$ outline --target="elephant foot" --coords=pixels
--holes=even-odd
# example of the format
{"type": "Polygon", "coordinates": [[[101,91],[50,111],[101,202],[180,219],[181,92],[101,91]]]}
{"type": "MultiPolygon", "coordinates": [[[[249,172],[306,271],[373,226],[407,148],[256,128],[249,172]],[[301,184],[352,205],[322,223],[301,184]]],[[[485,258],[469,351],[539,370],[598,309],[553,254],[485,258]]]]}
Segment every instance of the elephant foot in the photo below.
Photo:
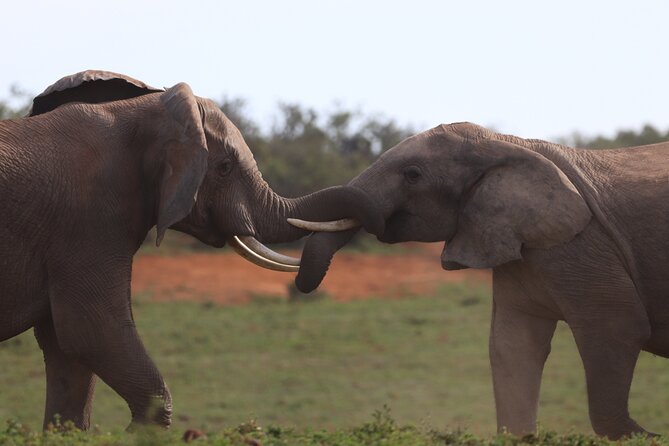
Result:
{"type": "Polygon", "coordinates": [[[165,396],[159,396],[151,397],[146,404],[143,404],[141,408],[131,408],[132,416],[132,421],[126,430],[132,432],[140,429],[144,429],[148,426],[155,426],[165,428],[171,427],[172,405],[170,393],[166,393],[165,396]]]}
{"type": "Polygon", "coordinates": [[[591,420],[593,429],[597,435],[604,436],[611,440],[617,440],[629,437],[635,434],[642,434],[648,437],[653,437],[658,435],[647,431],[632,419],[628,417],[624,420],[605,419],[598,420],[594,419],[591,420]]]}

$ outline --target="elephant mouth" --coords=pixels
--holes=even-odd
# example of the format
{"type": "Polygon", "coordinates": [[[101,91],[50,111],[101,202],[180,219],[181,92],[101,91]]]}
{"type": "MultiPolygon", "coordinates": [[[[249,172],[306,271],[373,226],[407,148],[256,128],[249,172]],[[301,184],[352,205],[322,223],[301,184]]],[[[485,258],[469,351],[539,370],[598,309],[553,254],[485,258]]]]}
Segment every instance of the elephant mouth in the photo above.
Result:
{"type": "Polygon", "coordinates": [[[402,236],[406,227],[410,227],[410,220],[415,217],[412,213],[404,210],[400,210],[393,213],[386,221],[386,225],[384,233],[376,237],[378,240],[384,243],[395,243],[407,241],[407,238],[402,236]]]}
{"type": "Polygon", "coordinates": [[[227,242],[241,257],[258,266],[271,270],[287,272],[297,272],[299,269],[300,259],[284,255],[276,252],[261,243],[254,236],[240,236],[229,237],[227,242]]]}

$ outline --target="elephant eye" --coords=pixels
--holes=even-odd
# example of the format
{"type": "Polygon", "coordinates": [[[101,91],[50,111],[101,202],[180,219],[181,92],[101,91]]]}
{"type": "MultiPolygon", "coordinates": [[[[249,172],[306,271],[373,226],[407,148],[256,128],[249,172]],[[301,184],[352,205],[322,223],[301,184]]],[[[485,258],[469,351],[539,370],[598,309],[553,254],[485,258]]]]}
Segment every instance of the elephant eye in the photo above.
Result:
{"type": "Polygon", "coordinates": [[[409,166],[403,170],[404,177],[407,182],[411,184],[415,184],[421,177],[422,173],[421,169],[417,166],[409,166]]]}
{"type": "Polygon", "coordinates": [[[221,176],[225,176],[229,174],[231,172],[233,165],[232,161],[228,159],[226,159],[218,164],[218,174],[221,176]]]}

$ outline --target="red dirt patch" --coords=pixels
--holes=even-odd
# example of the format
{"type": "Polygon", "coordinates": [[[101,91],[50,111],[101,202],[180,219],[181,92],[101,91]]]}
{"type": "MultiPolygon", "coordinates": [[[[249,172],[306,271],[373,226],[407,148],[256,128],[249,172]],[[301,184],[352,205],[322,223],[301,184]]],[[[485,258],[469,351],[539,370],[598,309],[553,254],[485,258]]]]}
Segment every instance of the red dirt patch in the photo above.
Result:
{"type": "MultiPolygon", "coordinates": [[[[195,253],[171,256],[143,255],[135,259],[133,272],[132,289],[134,294],[149,292],[154,300],[199,300],[227,304],[245,303],[257,295],[288,297],[289,287],[293,282],[295,274],[270,271],[255,266],[233,253],[210,254],[195,253]]],[[[344,301],[372,297],[400,297],[433,292],[443,283],[461,282],[490,284],[490,271],[470,270],[444,272],[440,265],[441,244],[423,244],[412,247],[410,252],[402,254],[366,254],[341,252],[336,255],[325,279],[319,289],[327,293],[335,299],[344,301]]]]}

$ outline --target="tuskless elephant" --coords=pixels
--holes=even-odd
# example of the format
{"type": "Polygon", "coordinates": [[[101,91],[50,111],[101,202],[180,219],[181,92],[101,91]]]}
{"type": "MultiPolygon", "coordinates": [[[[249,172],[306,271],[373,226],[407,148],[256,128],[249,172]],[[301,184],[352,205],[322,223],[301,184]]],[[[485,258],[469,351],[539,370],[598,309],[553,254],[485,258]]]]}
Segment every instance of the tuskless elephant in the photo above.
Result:
{"type": "MultiPolygon", "coordinates": [[[[614,150],[579,150],[551,143],[499,134],[467,122],[436,127],[407,139],[391,149],[348,184],[370,195],[385,219],[385,232],[375,233],[380,241],[390,243],[405,241],[446,242],[440,259],[444,269],[493,268],[493,307],[489,345],[498,427],[519,434],[535,432],[541,376],[557,321],[564,320],[572,330],[585,370],[590,420],[595,433],[614,439],[643,430],[628,413],[628,397],[636,361],[641,350],[669,358],[669,143],[614,150]]],[[[313,234],[304,249],[296,284],[302,291],[311,291],[321,282],[335,251],[349,241],[355,229],[343,232],[313,234]]],[[[328,229],[305,222],[292,222],[306,229],[328,229]]],[[[354,226],[354,220],[340,224],[354,226]]]]}
{"type": "Polygon", "coordinates": [[[301,198],[287,199],[276,195],[261,177],[252,154],[239,131],[212,101],[194,96],[188,84],[181,83],[162,91],[126,76],[104,71],[85,71],[61,79],[34,100],[30,117],[0,122],[0,342],[33,327],[45,360],[47,387],[44,426],[57,415],[83,429],[88,429],[96,377],[100,377],[128,403],[133,423],[170,424],[172,405],[169,390],[138,336],[131,311],[130,290],[132,259],[151,227],[156,226],[158,245],[168,227],[190,234],[211,246],[222,247],[227,241],[244,256],[267,268],[296,272],[300,260],[274,253],[261,243],[293,241],[309,233],[287,224],[286,217],[321,220],[353,217],[367,222],[370,231],[378,231],[383,222],[367,194],[353,187],[334,187],[301,198]]]}

